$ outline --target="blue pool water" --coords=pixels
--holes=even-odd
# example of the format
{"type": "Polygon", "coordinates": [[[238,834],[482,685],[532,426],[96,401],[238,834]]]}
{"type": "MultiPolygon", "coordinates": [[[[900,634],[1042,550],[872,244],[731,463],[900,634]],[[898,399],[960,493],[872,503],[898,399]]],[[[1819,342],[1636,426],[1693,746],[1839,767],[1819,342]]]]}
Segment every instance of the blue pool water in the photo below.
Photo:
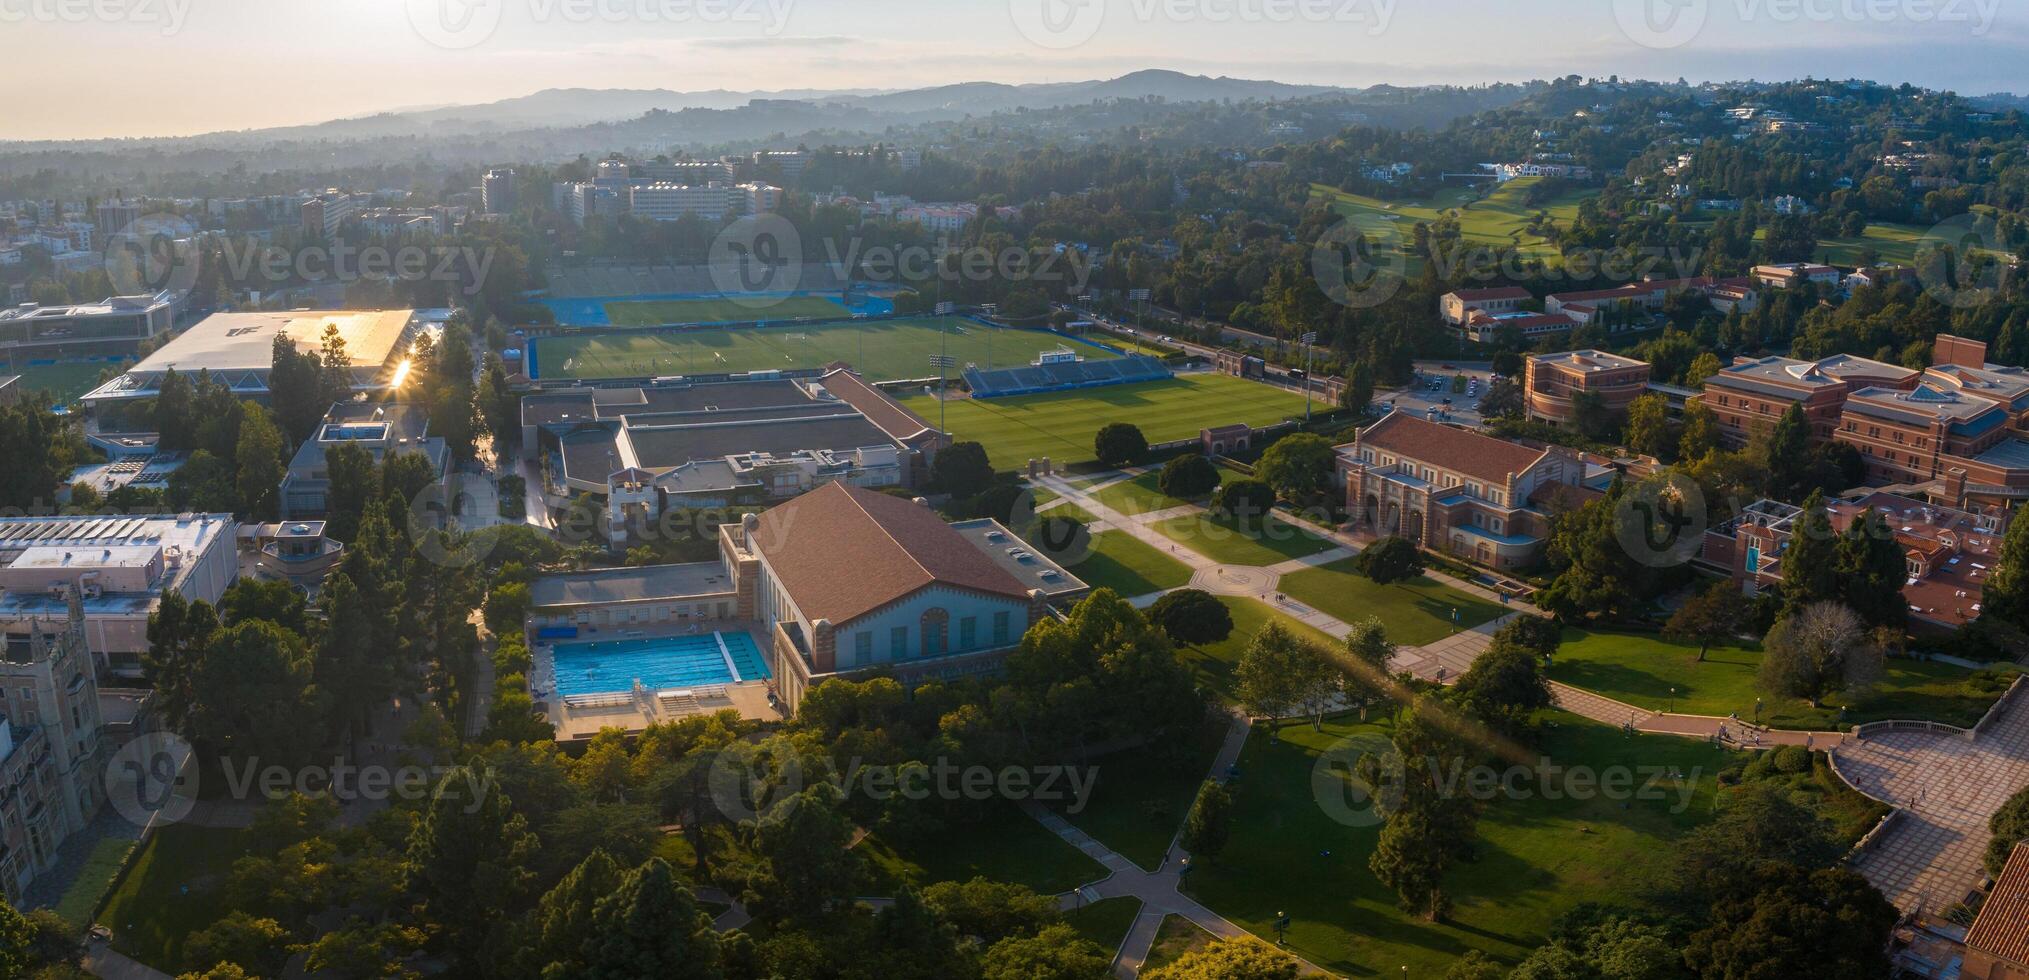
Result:
{"type": "Polygon", "coordinates": [[[752,638],[746,633],[708,633],[668,637],[609,640],[557,644],[553,650],[554,673],[561,696],[628,691],[637,678],[650,691],[690,688],[769,678],[770,674],[752,638]],[[726,654],[730,655],[733,670],[727,670],[726,654]]]}

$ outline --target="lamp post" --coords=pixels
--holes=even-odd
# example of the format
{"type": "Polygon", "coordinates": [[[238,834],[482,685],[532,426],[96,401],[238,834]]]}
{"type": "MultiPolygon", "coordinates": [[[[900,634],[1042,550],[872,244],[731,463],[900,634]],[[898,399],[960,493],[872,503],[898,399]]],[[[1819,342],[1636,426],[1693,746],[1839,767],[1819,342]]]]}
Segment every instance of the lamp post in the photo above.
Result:
{"type": "Polygon", "coordinates": [[[1304,391],[1306,403],[1305,420],[1305,427],[1307,431],[1311,419],[1312,401],[1311,396],[1312,386],[1310,373],[1311,361],[1311,352],[1318,335],[1314,330],[1302,334],[1299,339],[1305,345],[1304,364],[1304,391]]]}
{"type": "MultiPolygon", "coordinates": [[[[940,417],[939,432],[947,435],[946,418],[948,411],[948,395],[945,383],[946,371],[955,364],[955,359],[946,354],[941,353],[930,356],[929,361],[939,368],[938,396],[940,403],[940,417]]],[[[940,340],[940,348],[945,344],[940,340]]]]}

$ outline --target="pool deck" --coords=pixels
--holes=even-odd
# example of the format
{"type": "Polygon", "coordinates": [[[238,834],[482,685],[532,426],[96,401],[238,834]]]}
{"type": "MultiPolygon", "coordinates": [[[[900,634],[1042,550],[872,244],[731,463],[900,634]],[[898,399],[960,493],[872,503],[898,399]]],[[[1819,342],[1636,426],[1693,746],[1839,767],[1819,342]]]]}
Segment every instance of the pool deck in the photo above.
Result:
{"type": "Polygon", "coordinates": [[[696,687],[690,696],[663,697],[664,691],[616,692],[609,703],[567,705],[557,691],[552,653],[556,644],[695,636],[705,632],[744,633],[753,641],[765,664],[769,647],[758,623],[733,621],[718,621],[687,625],[607,627],[598,632],[585,632],[571,639],[536,642],[531,651],[534,663],[532,688],[548,693],[538,698],[560,742],[589,738],[608,727],[638,732],[653,724],[732,708],[747,720],[780,721],[787,716],[769,701],[770,685],[765,679],[696,687]]]}

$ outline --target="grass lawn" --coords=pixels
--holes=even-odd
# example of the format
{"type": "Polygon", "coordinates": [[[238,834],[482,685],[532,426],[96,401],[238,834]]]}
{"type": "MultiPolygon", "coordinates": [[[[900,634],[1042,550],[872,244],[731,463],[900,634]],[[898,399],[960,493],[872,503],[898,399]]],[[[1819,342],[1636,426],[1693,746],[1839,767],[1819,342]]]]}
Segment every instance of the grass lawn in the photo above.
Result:
{"type": "MultiPolygon", "coordinates": [[[[1531,256],[1553,261],[1559,254],[1554,244],[1525,230],[1536,212],[1547,211],[1558,224],[1568,227],[1576,217],[1581,202],[1598,194],[1597,190],[1574,190],[1533,206],[1526,203],[1525,194],[1543,178],[1522,177],[1483,191],[1468,187],[1451,187],[1424,201],[1390,200],[1347,193],[1323,184],[1312,185],[1312,197],[1327,202],[1338,215],[1350,219],[1355,227],[1367,234],[1394,235],[1405,246],[1412,242],[1416,223],[1433,223],[1449,211],[1457,216],[1464,246],[1516,246],[1531,256]]],[[[1404,272],[1413,276],[1420,270],[1420,258],[1404,254],[1404,272]]]]}
{"type": "MultiPolygon", "coordinates": [[[[1564,792],[1493,801],[1480,819],[1476,856],[1453,866],[1446,883],[1456,902],[1452,918],[1440,925],[1401,912],[1394,894],[1371,875],[1367,864],[1378,834],[1327,767],[1320,769],[1320,757],[1344,738],[1383,740],[1388,736],[1388,720],[1363,725],[1350,717],[1328,721],[1320,733],[1305,724],[1286,725],[1275,741],[1259,726],[1252,732],[1240,762],[1230,844],[1192,875],[1188,890],[1211,908],[1272,942],[1277,911],[1289,913],[1288,947],[1328,970],[1353,976],[1393,976],[1405,965],[1411,977],[1435,977],[1471,948],[1512,963],[1541,943],[1555,919],[1583,901],[1628,902],[1656,883],[1673,859],[1670,843],[1710,815],[1719,771],[1741,758],[1700,742],[1666,736],[1623,737],[1617,730],[1553,711],[1540,749],[1561,766],[1677,768],[1690,777],[1688,798],[1669,780],[1649,799],[1613,800],[1564,792]],[[1351,824],[1333,818],[1351,814],[1351,824]]],[[[1639,788],[1647,779],[1637,770],[1632,784],[1639,788]]]]}
{"type": "Polygon", "coordinates": [[[105,894],[113,878],[136,845],[133,840],[109,836],[96,842],[86,857],[71,885],[59,899],[54,909],[64,920],[80,926],[88,926],[99,901],[105,894]]]}
{"type": "Polygon", "coordinates": [[[1098,518],[1075,501],[1065,501],[1046,510],[1039,510],[1038,517],[1061,517],[1073,519],[1079,523],[1088,525],[1096,522],[1098,518]]]}
{"type": "Polygon", "coordinates": [[[22,378],[15,386],[23,392],[47,390],[54,397],[53,404],[70,402],[98,385],[101,374],[110,371],[117,374],[121,370],[121,366],[103,361],[89,361],[35,365],[25,364],[13,367],[0,366],[0,375],[17,374],[22,378]]]}
{"type": "Polygon", "coordinates": [[[1025,885],[1042,894],[1057,894],[1104,876],[1105,868],[1049,831],[1011,802],[993,804],[979,822],[951,825],[938,832],[892,843],[878,834],[866,838],[857,849],[867,857],[875,879],[870,894],[889,894],[902,883],[925,885],[942,881],[966,881],[979,877],[1025,885]]]}
{"type": "Polygon", "coordinates": [[[1452,588],[1428,576],[1386,586],[1378,585],[1353,569],[1351,559],[1282,576],[1280,589],[1292,598],[1349,623],[1376,616],[1384,623],[1390,640],[1399,645],[1420,646],[1453,634],[1452,609],[1458,610],[1457,629],[1468,629],[1498,617],[1505,610],[1496,602],[1477,598],[1452,588]]]}
{"type": "Polygon", "coordinates": [[[1072,814],[1066,804],[1054,806],[1071,823],[1147,870],[1157,870],[1196,796],[1228,727],[1224,717],[1208,720],[1190,745],[1149,744],[1112,752],[1091,761],[1096,772],[1089,799],[1080,811],[1072,814]]]}
{"type": "Polygon", "coordinates": [[[1071,569],[1072,574],[1096,588],[1109,588],[1127,598],[1182,586],[1189,581],[1192,573],[1189,567],[1124,531],[1109,531],[1092,536],[1090,553],[1071,569]]]}
{"type": "Polygon", "coordinates": [[[1142,968],[1144,972],[1168,965],[1190,953],[1210,945],[1216,939],[1213,935],[1183,916],[1172,914],[1164,918],[1142,968]]]}
{"type": "Polygon", "coordinates": [[[191,933],[206,928],[222,915],[216,893],[234,860],[245,855],[241,831],[176,824],[158,829],[134,856],[132,867],[110,898],[98,921],[113,930],[112,945],[120,952],[155,967],[173,971],[182,965],[183,943],[191,933]]]}
{"type": "MultiPolygon", "coordinates": [[[[1008,366],[1030,363],[1041,352],[1069,345],[1093,361],[1115,356],[1106,350],[1044,331],[990,328],[962,318],[917,317],[896,319],[730,328],[551,336],[534,342],[537,375],[542,378],[610,378],[821,367],[836,360],[859,366],[869,379],[876,381],[936,377],[937,371],[928,358],[946,352],[960,364],[1008,366]]],[[[996,463],[1003,469],[1018,469],[1017,461],[996,463]]],[[[1084,452],[1090,454],[1091,438],[1084,439],[1084,452]]]]}
{"type": "Polygon", "coordinates": [[[1081,937],[1094,943],[1110,954],[1116,953],[1140,910],[1141,900],[1131,897],[1123,896],[1098,901],[1064,913],[1065,921],[1076,929],[1081,937]]]}
{"type": "Polygon", "coordinates": [[[766,298],[764,306],[759,298],[743,303],[726,298],[608,302],[604,305],[609,319],[615,326],[656,326],[666,324],[723,323],[784,320],[805,317],[844,317],[850,314],[848,308],[838,301],[823,296],[781,296],[766,298]]]}
{"type": "Polygon", "coordinates": [[[1243,530],[1228,519],[1215,516],[1208,511],[1158,521],[1151,526],[1160,533],[1222,564],[1266,566],[1327,551],[1338,545],[1273,514],[1267,515],[1258,529],[1243,530]]]}
{"type": "Polygon", "coordinates": [[[1158,487],[1160,470],[1153,470],[1139,476],[1107,486],[1095,495],[1099,502],[1116,511],[1129,516],[1159,511],[1193,502],[1165,495],[1158,487]]]}
{"type": "MultiPolygon", "coordinates": [[[[1685,713],[1723,716],[1735,712],[1752,720],[1762,653],[1758,647],[1713,647],[1703,664],[1697,661],[1697,645],[1672,642],[1656,635],[1568,630],[1548,673],[1551,678],[1644,708],[1670,708],[1685,713]]],[[[1813,709],[1807,703],[1766,701],[1760,718],[1765,724],[1784,729],[1829,730],[1840,726],[1839,708],[1846,707],[1845,725],[1895,718],[1932,720],[1963,727],[1976,723],[2005,688],[2005,676],[1987,676],[1948,664],[1891,658],[1880,684],[1856,697],[1838,693],[1828,698],[1823,708],[1813,709]]]]}
{"type": "Polygon", "coordinates": [[[1251,640],[1272,620],[1279,621],[1297,636],[1334,650],[1339,649],[1343,642],[1314,628],[1276,612],[1264,603],[1244,597],[1218,596],[1219,601],[1227,607],[1234,623],[1234,630],[1224,641],[1200,646],[1180,646],[1177,651],[1178,658],[1190,666],[1203,686],[1229,705],[1238,702],[1234,671],[1251,640]]]}
{"type": "MultiPolygon", "coordinates": [[[[1105,424],[1117,421],[1135,424],[1151,444],[1196,437],[1202,428],[1241,422],[1258,426],[1272,424],[1303,411],[1303,396],[1254,381],[1225,375],[1198,373],[1162,380],[1092,389],[990,399],[955,399],[942,408],[948,412],[948,428],[957,440],[982,442],[996,470],[1021,470],[1029,458],[1048,457],[1061,466],[1092,459],[1095,433],[1105,424]]],[[[903,399],[903,404],[935,423],[941,409],[934,397],[919,395],[903,399]]],[[[922,376],[912,361],[910,378],[922,376]]]]}

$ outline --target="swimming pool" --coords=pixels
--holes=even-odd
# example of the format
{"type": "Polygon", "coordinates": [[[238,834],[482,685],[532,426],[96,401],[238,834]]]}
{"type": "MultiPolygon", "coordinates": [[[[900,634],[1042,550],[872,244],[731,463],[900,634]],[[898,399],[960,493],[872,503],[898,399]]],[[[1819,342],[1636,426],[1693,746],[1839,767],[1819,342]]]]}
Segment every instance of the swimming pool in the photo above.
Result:
{"type": "Polygon", "coordinates": [[[759,651],[748,633],[712,633],[557,644],[551,651],[559,694],[564,696],[629,691],[637,679],[650,691],[690,688],[764,679],[771,676],[759,651]]]}

